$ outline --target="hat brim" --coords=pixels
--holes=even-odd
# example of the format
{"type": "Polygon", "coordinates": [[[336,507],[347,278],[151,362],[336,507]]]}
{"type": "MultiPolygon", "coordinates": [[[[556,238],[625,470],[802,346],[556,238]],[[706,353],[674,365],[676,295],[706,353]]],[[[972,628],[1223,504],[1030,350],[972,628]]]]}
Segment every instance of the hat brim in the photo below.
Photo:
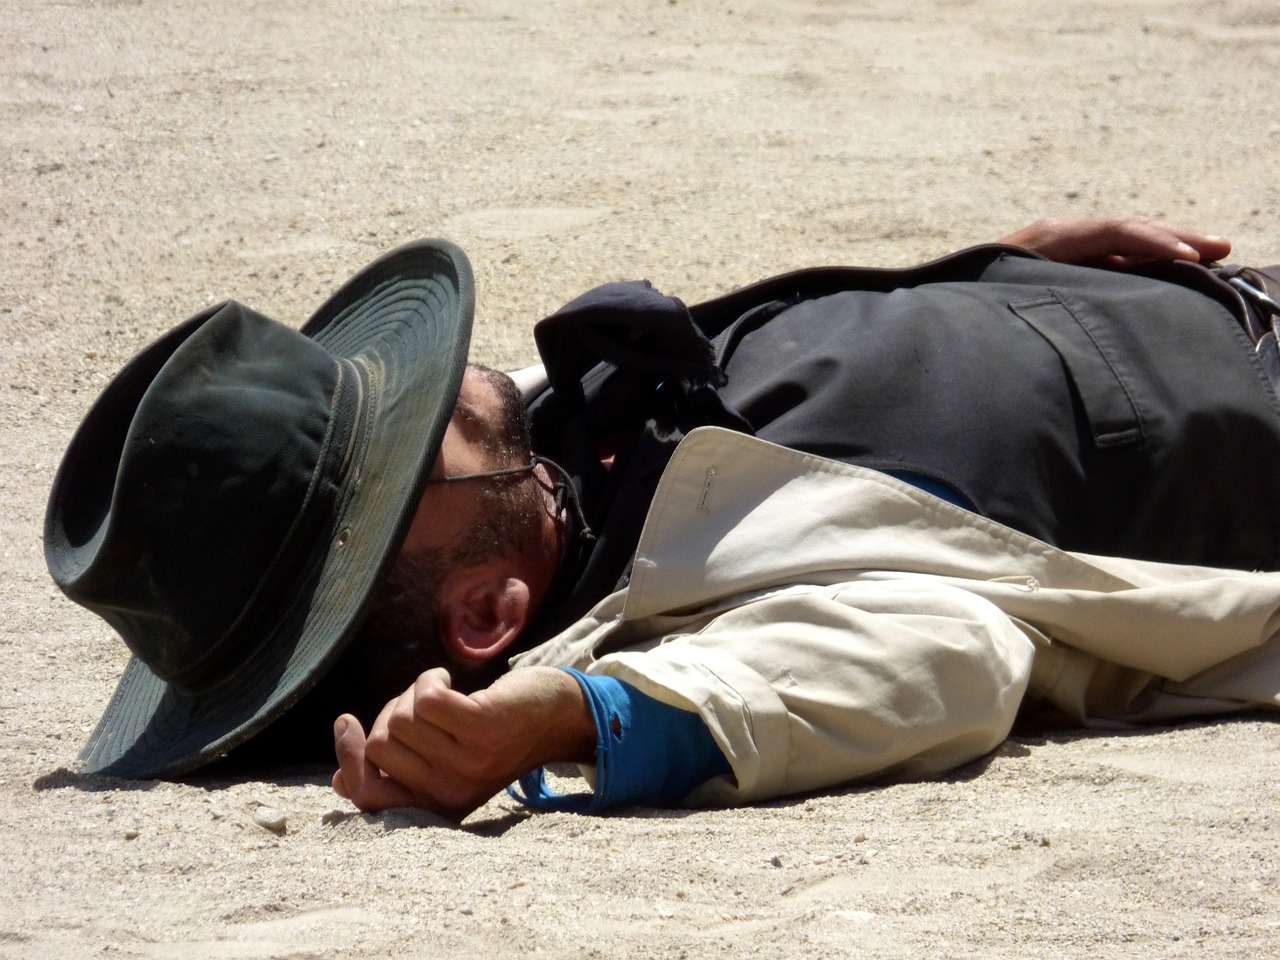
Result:
{"type": "MultiPolygon", "coordinates": [[[[356,460],[337,499],[330,543],[312,562],[270,634],[233,677],[215,689],[192,693],[159,679],[137,658],[131,659],[106,710],[80,756],[81,770],[137,779],[177,777],[219,758],[278,718],[310,690],[342,653],[363,621],[376,590],[390,570],[411,523],[458,394],[468,352],[474,309],[474,282],[464,252],[445,240],[422,240],[394,249],[351,278],[299,330],[327,349],[355,380],[360,392],[355,432],[356,460]]],[[[193,319],[146,350],[120,377],[148,382],[169,355],[200,325],[193,319]]],[[[80,431],[91,426],[93,410],[80,431]]]]}

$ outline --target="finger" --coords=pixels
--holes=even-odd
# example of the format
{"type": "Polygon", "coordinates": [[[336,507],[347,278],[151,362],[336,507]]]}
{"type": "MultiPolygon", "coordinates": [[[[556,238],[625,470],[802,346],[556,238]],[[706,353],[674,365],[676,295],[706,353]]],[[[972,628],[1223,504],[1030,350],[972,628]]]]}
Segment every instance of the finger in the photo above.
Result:
{"type": "Polygon", "coordinates": [[[363,728],[354,717],[344,714],[335,721],[334,732],[335,754],[339,764],[339,769],[334,776],[334,787],[345,799],[351,799],[361,788],[365,772],[365,741],[363,728]]]}
{"type": "Polygon", "coordinates": [[[1200,261],[1208,261],[1221,260],[1230,254],[1232,247],[1231,242],[1226,238],[1180,227],[1170,227],[1185,245],[1192,247],[1198,255],[1200,261]]]}
{"type": "Polygon", "coordinates": [[[1219,259],[1230,252],[1231,246],[1228,240],[1168,222],[1130,216],[1115,222],[1110,252],[1114,263],[1132,265],[1150,260],[1165,259],[1181,259],[1194,261],[1219,259]]]}
{"type": "Polygon", "coordinates": [[[429,795],[441,769],[449,770],[450,758],[457,755],[457,746],[449,735],[415,713],[416,689],[412,687],[385,707],[373,724],[365,748],[366,755],[382,772],[405,785],[419,795],[429,795]]]}
{"type": "Polygon", "coordinates": [[[374,811],[397,806],[413,805],[413,793],[401,784],[385,776],[367,756],[367,741],[362,727],[356,718],[343,714],[334,725],[335,747],[339,768],[332,780],[334,790],[363,810],[374,811]]]}
{"type": "Polygon", "coordinates": [[[1125,217],[1110,221],[1108,230],[1099,236],[1101,248],[1099,252],[1105,252],[1113,263],[1124,262],[1138,262],[1160,259],[1198,259],[1198,254],[1193,247],[1181,240],[1178,232],[1166,224],[1137,217],[1125,217]]]}
{"type": "Polygon", "coordinates": [[[429,750],[419,750],[413,742],[408,742],[389,732],[381,735],[371,734],[367,747],[366,754],[382,773],[400,782],[420,795],[429,794],[439,766],[436,755],[429,750]]]}
{"type": "Polygon", "coordinates": [[[453,771],[466,767],[475,749],[461,743],[453,732],[441,725],[441,720],[456,727],[461,723],[456,719],[457,707],[452,701],[466,697],[425,678],[385,707],[371,728],[366,749],[369,756],[383,771],[417,789],[432,782],[440,770],[453,771]]]}
{"type": "Polygon", "coordinates": [[[341,759],[354,761],[356,752],[364,762],[360,766],[346,761],[334,778],[334,786],[360,808],[370,812],[397,806],[421,807],[459,821],[477,807],[487,796],[477,799],[470,785],[448,783],[447,767],[442,770],[432,763],[430,757],[421,755],[388,733],[391,717],[411,699],[408,691],[385,707],[366,738],[357,720],[345,717],[349,726],[341,730],[335,725],[336,743],[339,747],[341,759]]]}
{"type": "Polygon", "coordinates": [[[447,668],[441,667],[436,667],[428,670],[419,676],[419,680],[423,677],[429,677],[443,686],[452,689],[452,678],[447,668]]]}
{"type": "Polygon", "coordinates": [[[416,694],[419,686],[428,698],[444,695],[448,699],[465,697],[428,678],[386,706],[368,736],[366,753],[385,777],[389,777],[412,792],[414,804],[459,822],[501,787],[477,783],[475,776],[476,765],[484,766],[487,756],[484,751],[462,745],[450,734],[415,712],[416,694]]]}
{"type": "Polygon", "coordinates": [[[444,733],[454,740],[465,737],[484,724],[486,711],[475,699],[450,687],[447,672],[442,680],[436,671],[429,671],[418,677],[412,689],[412,710],[414,718],[422,723],[420,732],[427,734],[433,731],[444,733]]]}
{"type": "Polygon", "coordinates": [[[364,775],[362,768],[364,763],[363,748],[363,732],[357,721],[352,725],[358,729],[353,732],[348,730],[348,724],[353,721],[346,714],[335,721],[334,731],[335,745],[335,753],[340,767],[332,777],[331,786],[340,796],[354,803],[354,798],[361,789],[364,775]]]}
{"type": "Polygon", "coordinates": [[[1128,267],[1163,259],[1181,259],[1196,262],[1222,259],[1230,253],[1231,243],[1223,238],[1164,221],[1138,216],[1073,219],[1044,218],[1006,237],[1003,242],[1026,247],[1051,259],[1066,263],[1128,267]]]}

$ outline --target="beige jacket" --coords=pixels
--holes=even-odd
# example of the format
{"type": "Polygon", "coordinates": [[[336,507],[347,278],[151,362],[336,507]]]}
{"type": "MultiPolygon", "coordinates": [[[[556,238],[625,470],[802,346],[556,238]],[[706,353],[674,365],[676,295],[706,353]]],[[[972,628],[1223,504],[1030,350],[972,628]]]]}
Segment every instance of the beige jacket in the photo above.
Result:
{"type": "Polygon", "coordinates": [[[725,430],[703,427],[683,440],[663,476],[647,518],[629,587],[603,599],[583,621],[520,658],[519,665],[548,664],[611,675],[664,702],[700,713],[730,762],[734,777],[717,777],[693,793],[690,802],[740,803],[877,776],[918,777],[943,771],[988,753],[1006,737],[1024,696],[1047,699],[1083,723],[1160,720],[1263,706],[1280,708],[1280,576],[1066,553],[871,470],[828,461],[725,430]]]}

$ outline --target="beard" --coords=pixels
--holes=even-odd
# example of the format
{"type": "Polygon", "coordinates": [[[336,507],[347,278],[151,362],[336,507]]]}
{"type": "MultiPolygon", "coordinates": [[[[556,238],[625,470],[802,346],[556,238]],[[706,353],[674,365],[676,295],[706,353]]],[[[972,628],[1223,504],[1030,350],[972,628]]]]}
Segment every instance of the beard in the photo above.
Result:
{"type": "MultiPolygon", "coordinates": [[[[455,688],[467,693],[488,684],[505,669],[505,663],[464,666],[451,659],[440,637],[439,590],[451,570],[483,563],[501,555],[522,555],[538,548],[548,502],[532,470],[504,476],[477,479],[480,506],[476,522],[446,547],[401,551],[373,606],[373,612],[345,656],[348,696],[358,691],[360,703],[348,709],[363,720],[360,709],[376,712],[387,700],[403,691],[421,673],[438,665],[450,668],[455,688]]],[[[471,363],[467,369],[490,388],[499,401],[482,409],[467,407],[462,412],[481,426],[486,471],[530,465],[533,456],[527,412],[517,385],[506,374],[471,363]]]]}
{"type": "MultiPolygon", "coordinates": [[[[510,552],[518,554],[537,546],[547,505],[542,488],[531,471],[479,480],[481,503],[478,522],[445,548],[402,552],[375,597],[368,618],[337,662],[303,700],[244,747],[237,749],[237,756],[253,761],[332,760],[331,721],[341,713],[355,714],[367,731],[388,701],[403,692],[423,672],[436,666],[449,666],[455,688],[466,693],[487,685],[505,670],[505,661],[463,668],[449,657],[440,637],[439,591],[449,571],[510,552]]],[[[499,402],[481,409],[467,407],[463,412],[482,426],[481,443],[489,470],[526,465],[533,461],[528,420],[520,390],[509,376],[485,367],[469,364],[470,371],[492,389],[499,402]]]]}

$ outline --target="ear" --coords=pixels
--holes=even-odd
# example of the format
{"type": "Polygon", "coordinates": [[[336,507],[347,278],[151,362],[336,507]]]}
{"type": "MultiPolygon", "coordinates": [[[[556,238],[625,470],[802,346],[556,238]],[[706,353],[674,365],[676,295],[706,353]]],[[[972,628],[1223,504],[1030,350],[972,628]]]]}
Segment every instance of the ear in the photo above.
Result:
{"type": "Polygon", "coordinates": [[[530,614],[530,589],[525,581],[506,572],[479,567],[456,571],[448,577],[441,591],[441,624],[445,648],[454,659],[464,666],[480,666],[493,660],[512,644],[526,625],[530,614]]]}

